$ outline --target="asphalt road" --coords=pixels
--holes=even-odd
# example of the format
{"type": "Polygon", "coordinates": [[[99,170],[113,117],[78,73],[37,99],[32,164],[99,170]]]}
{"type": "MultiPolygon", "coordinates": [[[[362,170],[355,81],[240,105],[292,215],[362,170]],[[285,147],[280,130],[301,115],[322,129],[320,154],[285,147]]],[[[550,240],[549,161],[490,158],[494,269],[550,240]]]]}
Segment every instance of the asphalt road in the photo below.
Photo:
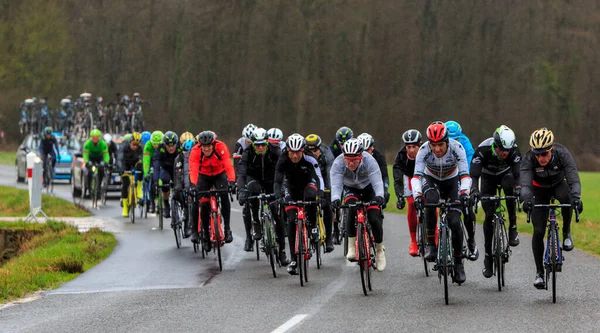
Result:
{"type": "MultiPolygon", "coordinates": [[[[310,280],[304,287],[300,287],[298,277],[288,275],[284,268],[280,268],[276,279],[272,277],[268,263],[264,258],[258,263],[254,254],[242,251],[244,234],[239,205],[233,204],[232,221],[234,242],[224,247],[224,270],[220,273],[213,253],[205,259],[194,252],[187,239],[182,249],[176,249],[171,229],[156,230],[157,218],[137,220],[134,225],[120,217],[119,201],[113,200],[96,212],[112,230],[116,230],[119,243],[109,258],[72,281],[31,301],[0,308],[0,332],[299,332],[363,332],[367,331],[396,332],[598,332],[600,325],[600,259],[576,250],[565,254],[566,260],[558,279],[558,297],[556,305],[551,302],[551,291],[536,290],[532,285],[535,271],[531,251],[531,238],[521,234],[521,245],[515,248],[507,268],[505,289],[498,293],[495,279],[485,279],[481,273],[483,259],[466,263],[467,282],[460,286],[450,285],[450,305],[444,305],[443,288],[436,276],[425,277],[420,259],[408,257],[408,232],[404,215],[387,214],[384,222],[387,265],[385,272],[374,272],[372,294],[363,297],[358,267],[346,263],[339,248],[324,257],[324,267],[319,271],[311,261],[310,280]]],[[[14,169],[0,166],[0,184],[15,185],[14,169]]],[[[56,195],[69,198],[69,186],[55,186],[56,195]]],[[[478,245],[483,248],[482,229],[477,230],[478,245]]]]}

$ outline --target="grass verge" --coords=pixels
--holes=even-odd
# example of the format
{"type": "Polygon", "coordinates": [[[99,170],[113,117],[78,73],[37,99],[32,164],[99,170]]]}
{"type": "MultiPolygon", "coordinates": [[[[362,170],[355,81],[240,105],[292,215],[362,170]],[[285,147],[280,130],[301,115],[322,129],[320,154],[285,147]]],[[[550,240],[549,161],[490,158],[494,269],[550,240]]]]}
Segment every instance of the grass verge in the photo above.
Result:
{"type": "MultiPolygon", "coordinates": [[[[29,196],[28,191],[11,187],[0,186],[0,191],[2,194],[0,197],[0,217],[22,217],[28,215],[29,211],[29,196]]],[[[44,212],[51,217],[85,217],[93,215],[86,210],[79,207],[68,201],[52,196],[46,195],[42,195],[42,207],[44,212]]]]}
{"type": "Polygon", "coordinates": [[[65,223],[50,220],[45,224],[28,224],[21,222],[0,222],[0,228],[9,228],[15,230],[37,230],[42,232],[22,245],[19,250],[19,255],[11,259],[0,267],[0,302],[5,302],[20,298],[32,292],[56,288],[63,283],[69,281],[97,264],[108,256],[114,248],[117,242],[113,234],[94,229],[80,234],[76,228],[65,223]]]}
{"type": "MultiPolygon", "coordinates": [[[[584,204],[584,212],[582,213],[580,223],[575,223],[573,218],[571,232],[576,248],[600,256],[600,206],[598,203],[600,199],[600,173],[596,172],[579,172],[582,188],[582,200],[584,204]]],[[[406,214],[406,208],[400,212],[395,206],[397,199],[393,186],[393,175],[391,165],[388,170],[392,184],[389,189],[390,195],[390,201],[385,211],[395,213],[406,214]]],[[[533,225],[526,223],[526,215],[523,213],[519,213],[517,219],[518,231],[531,235],[533,232],[533,225]]],[[[484,218],[484,214],[480,208],[477,217],[477,222],[482,225],[484,218]]],[[[561,218],[559,215],[558,219],[560,222],[561,218]]],[[[561,221],[558,226],[562,226],[561,221]]],[[[482,248],[483,244],[479,246],[482,248]]]]}
{"type": "Polygon", "coordinates": [[[15,152],[0,151],[0,165],[13,165],[14,167],[16,156],[15,152]]]}

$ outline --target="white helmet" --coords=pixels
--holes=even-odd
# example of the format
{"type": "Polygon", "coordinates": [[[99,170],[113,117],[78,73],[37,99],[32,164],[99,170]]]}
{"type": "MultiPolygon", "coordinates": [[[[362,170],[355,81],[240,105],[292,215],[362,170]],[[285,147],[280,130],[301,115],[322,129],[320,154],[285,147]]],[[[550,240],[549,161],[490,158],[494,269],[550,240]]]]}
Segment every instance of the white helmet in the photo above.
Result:
{"type": "Polygon", "coordinates": [[[366,133],[361,133],[357,138],[362,144],[364,150],[368,150],[369,149],[373,146],[374,142],[374,140],[372,136],[370,134],[366,133]]]}
{"type": "Polygon", "coordinates": [[[299,151],[304,148],[305,144],[305,140],[303,136],[297,133],[294,133],[287,138],[286,142],[286,146],[289,151],[299,151]]]}
{"type": "Polygon", "coordinates": [[[251,123],[244,127],[244,128],[242,132],[242,136],[247,140],[251,141],[253,137],[253,133],[257,128],[258,127],[251,123]]]}
{"type": "Polygon", "coordinates": [[[516,137],[513,131],[509,127],[502,125],[498,128],[497,128],[493,135],[494,143],[497,147],[503,150],[509,150],[513,149],[516,145],[515,140],[516,142],[516,137]]]}
{"type": "Polygon", "coordinates": [[[267,133],[265,129],[263,128],[256,128],[258,129],[254,130],[252,139],[253,143],[258,144],[266,144],[267,142],[267,133]]]}
{"type": "Polygon", "coordinates": [[[278,128],[270,128],[267,132],[268,137],[270,142],[273,143],[277,143],[282,140],[283,140],[283,132],[278,128]]]}
{"type": "Polygon", "coordinates": [[[356,138],[351,138],[344,143],[342,148],[344,155],[357,155],[362,154],[363,150],[363,148],[362,144],[360,140],[356,138]]]}
{"type": "Polygon", "coordinates": [[[63,98],[65,99],[62,99],[60,103],[62,105],[60,106],[65,106],[70,104],[71,102],[71,100],[67,98],[63,98]]]}
{"type": "Polygon", "coordinates": [[[110,144],[112,140],[112,135],[108,133],[105,133],[103,137],[104,141],[108,144],[110,144]]]}

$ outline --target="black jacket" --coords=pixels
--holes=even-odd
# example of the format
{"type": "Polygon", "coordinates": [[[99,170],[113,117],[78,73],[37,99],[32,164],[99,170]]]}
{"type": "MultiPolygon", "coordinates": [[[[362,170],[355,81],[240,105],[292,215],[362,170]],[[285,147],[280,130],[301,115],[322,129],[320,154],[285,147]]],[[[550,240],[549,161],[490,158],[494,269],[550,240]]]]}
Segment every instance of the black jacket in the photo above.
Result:
{"type": "Polygon", "coordinates": [[[479,190],[479,179],[482,175],[492,175],[490,176],[502,175],[508,172],[512,173],[517,185],[519,183],[521,162],[521,154],[518,148],[512,149],[506,159],[502,160],[496,155],[492,146],[493,138],[488,138],[477,147],[471,161],[470,170],[470,175],[472,179],[472,188],[479,190]]]}
{"type": "Polygon", "coordinates": [[[281,155],[281,150],[277,147],[273,147],[268,144],[264,155],[258,154],[252,146],[248,146],[243,152],[236,169],[237,187],[240,189],[244,188],[246,184],[246,177],[249,176],[263,184],[268,183],[273,183],[275,178],[275,168],[281,155]]]}
{"type": "Polygon", "coordinates": [[[384,192],[388,194],[389,182],[389,178],[386,159],[384,154],[375,148],[374,148],[372,152],[372,156],[374,157],[378,164],[380,169],[384,186],[384,192]]]}
{"type": "Polygon", "coordinates": [[[278,160],[275,171],[274,193],[281,193],[281,186],[284,179],[286,177],[287,186],[291,189],[304,189],[309,183],[313,183],[319,190],[324,190],[322,181],[322,177],[318,163],[314,157],[305,153],[303,157],[298,163],[293,163],[289,158],[287,154],[283,153],[278,160]]]}
{"type": "Polygon", "coordinates": [[[142,160],[143,149],[140,145],[136,151],[132,150],[129,144],[124,144],[122,150],[122,154],[119,155],[121,159],[118,164],[122,169],[121,171],[128,171],[133,170],[136,164],[142,160]]]}
{"type": "Polygon", "coordinates": [[[175,157],[176,158],[182,150],[181,144],[177,143],[177,148],[173,154],[169,154],[164,143],[157,147],[156,151],[153,157],[153,163],[155,179],[159,178],[159,174],[160,169],[168,171],[172,176],[174,172],[175,157]]]}
{"type": "Polygon", "coordinates": [[[410,160],[407,156],[406,147],[404,147],[399,150],[397,154],[393,165],[393,169],[394,187],[397,198],[404,197],[404,176],[407,176],[409,180],[414,176],[415,160],[410,160]]]}

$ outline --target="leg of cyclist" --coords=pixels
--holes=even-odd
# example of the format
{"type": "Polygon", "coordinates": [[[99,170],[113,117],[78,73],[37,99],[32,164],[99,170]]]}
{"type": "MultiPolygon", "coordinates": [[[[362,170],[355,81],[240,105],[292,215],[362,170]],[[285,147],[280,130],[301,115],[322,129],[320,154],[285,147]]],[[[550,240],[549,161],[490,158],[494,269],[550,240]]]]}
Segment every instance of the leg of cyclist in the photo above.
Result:
{"type": "MultiPolygon", "coordinates": [[[[295,220],[296,220],[298,211],[296,206],[286,206],[285,210],[287,218],[287,230],[291,261],[287,269],[287,272],[292,275],[298,275],[297,268],[297,256],[295,252],[296,240],[296,225],[295,220]]],[[[284,198],[285,202],[292,201],[296,201],[302,198],[302,191],[296,190],[297,189],[286,188],[284,198]]]]}
{"type": "MultiPolygon", "coordinates": [[[[385,269],[386,265],[385,248],[383,244],[383,229],[381,215],[381,207],[376,205],[372,205],[367,207],[367,215],[368,221],[371,226],[372,231],[375,243],[376,256],[377,270],[382,271],[385,269]]],[[[375,193],[371,185],[369,185],[363,189],[361,195],[363,202],[368,202],[372,201],[375,197],[375,193]]]]}
{"type": "MultiPolygon", "coordinates": [[[[561,214],[563,222],[562,232],[563,242],[563,246],[562,246],[565,251],[571,251],[574,247],[573,238],[572,240],[570,229],[573,209],[569,207],[561,208],[561,214]]],[[[557,200],[562,204],[571,204],[571,199],[570,189],[565,179],[554,189],[554,195],[557,200]]]]}
{"type": "MultiPolygon", "coordinates": [[[[220,193],[221,199],[221,216],[222,214],[224,224],[225,240],[226,243],[232,243],[233,239],[232,233],[230,227],[230,222],[231,204],[228,193],[224,192],[220,193]]],[[[228,182],[227,177],[225,172],[223,172],[215,177],[214,184],[216,189],[220,190],[224,190],[228,188],[228,182]]]]}
{"type": "Polygon", "coordinates": [[[326,191],[324,195],[325,197],[325,203],[322,207],[323,213],[323,221],[325,228],[325,232],[326,240],[325,244],[326,246],[325,252],[332,252],[334,249],[333,238],[332,234],[333,228],[333,213],[330,206],[331,200],[331,193],[326,191]]]}
{"type": "Polygon", "coordinates": [[[244,247],[244,251],[248,252],[252,252],[253,250],[252,224],[252,219],[251,214],[250,203],[246,202],[243,207],[242,211],[242,215],[246,233],[246,238],[244,247]]]}
{"type": "MultiPolygon", "coordinates": [[[[448,220],[448,224],[452,234],[452,243],[454,255],[455,267],[455,281],[458,283],[462,283],[466,281],[466,276],[462,259],[463,243],[463,230],[461,226],[460,221],[462,210],[458,208],[452,207],[449,211],[447,216],[448,220]]],[[[458,200],[458,177],[441,182],[440,185],[440,190],[442,198],[447,198],[453,201],[458,200]]]]}
{"type": "MultiPolygon", "coordinates": [[[[251,212],[251,219],[250,219],[253,224],[254,231],[253,240],[258,240],[262,239],[262,229],[259,217],[258,215],[260,202],[256,198],[248,202],[251,212]]],[[[251,177],[247,176],[247,182],[246,187],[250,196],[254,196],[259,195],[262,191],[262,187],[260,183],[256,180],[251,177]]]]}
{"type": "MultiPolygon", "coordinates": [[[[546,228],[546,224],[548,217],[548,210],[544,208],[533,208],[532,213],[533,234],[532,239],[532,250],[536,268],[536,277],[533,285],[538,289],[545,289],[545,278],[543,262],[544,252],[544,239],[546,228]]],[[[533,190],[534,200],[534,204],[547,204],[550,202],[551,190],[534,187],[533,190]]]]}
{"type": "Polygon", "coordinates": [[[126,217],[126,219],[129,215],[128,198],[128,192],[130,184],[130,176],[127,174],[122,174],[121,177],[122,181],[121,188],[121,204],[123,208],[122,213],[122,217],[126,217]]]}
{"type": "MultiPolygon", "coordinates": [[[[425,208],[426,239],[425,254],[425,258],[427,261],[434,262],[437,256],[437,249],[435,240],[435,236],[437,228],[436,224],[437,218],[436,208],[425,208]]],[[[428,176],[424,176],[422,181],[423,183],[423,192],[425,203],[438,203],[440,198],[438,186],[433,178],[428,176]]]]}
{"type": "MultiPolygon", "coordinates": [[[[356,248],[355,244],[356,240],[356,208],[349,208],[348,213],[346,224],[346,230],[348,237],[348,251],[346,255],[346,259],[352,261],[356,261],[356,248]]],[[[344,186],[343,192],[344,202],[346,204],[353,204],[359,201],[360,194],[360,190],[344,186]]]]}
{"type": "Polygon", "coordinates": [[[49,185],[46,182],[45,176],[46,174],[47,162],[48,158],[46,157],[50,154],[43,152],[42,151],[41,157],[43,164],[43,176],[44,174],[43,181],[43,186],[46,187],[49,185]]]}
{"type": "MultiPolygon", "coordinates": [[[[484,252],[485,250],[484,267],[482,273],[486,278],[490,278],[493,274],[492,240],[493,236],[493,226],[492,222],[494,213],[494,203],[489,201],[485,201],[481,203],[485,214],[485,217],[483,226],[484,240],[484,252]]],[[[489,175],[483,174],[481,176],[481,196],[494,196],[499,178],[489,175]]]]}
{"type": "Polygon", "coordinates": [[[143,184],[142,179],[143,181],[143,174],[142,165],[139,161],[135,166],[135,171],[139,172],[135,174],[135,179],[137,182],[136,190],[136,194],[138,201],[142,199],[143,197],[143,190],[142,186],[143,184]]]}
{"type": "MultiPolygon", "coordinates": [[[[273,218],[275,222],[275,232],[276,232],[279,249],[279,256],[280,262],[282,266],[286,266],[289,264],[289,260],[287,258],[285,250],[285,237],[286,233],[285,226],[285,221],[281,219],[277,211],[278,209],[278,205],[274,197],[269,205],[269,207],[273,218]]],[[[268,183],[265,189],[269,195],[269,187],[272,194],[272,184],[269,186],[268,183]]]]}
{"type": "MultiPolygon", "coordinates": [[[[506,200],[506,205],[509,221],[509,230],[508,241],[509,245],[514,247],[519,245],[520,242],[518,236],[516,221],[516,200],[512,199],[510,200],[506,200]]],[[[510,171],[502,175],[501,184],[505,195],[510,196],[514,195],[514,190],[516,183],[513,175],[510,171]]]]}
{"type": "Polygon", "coordinates": [[[170,211],[171,210],[169,201],[170,189],[169,184],[172,178],[172,176],[169,171],[162,168],[160,169],[160,174],[159,178],[161,179],[163,187],[162,188],[162,199],[164,204],[163,215],[164,218],[171,218],[170,211]]]}
{"type": "MultiPolygon", "coordinates": [[[[200,203],[200,219],[202,226],[202,237],[203,245],[206,251],[210,251],[209,217],[210,219],[210,200],[208,194],[201,194],[199,199],[200,203]]],[[[200,174],[198,177],[197,187],[198,191],[208,191],[214,182],[213,177],[207,176],[200,174]]],[[[197,231],[198,229],[198,220],[197,218],[193,218],[194,223],[192,233],[191,242],[199,242],[199,239],[197,231]]],[[[195,201],[193,213],[194,217],[198,216],[198,203],[195,201]]]]}
{"type": "Polygon", "coordinates": [[[414,199],[411,194],[411,196],[406,197],[407,218],[408,226],[409,231],[411,240],[409,247],[409,255],[414,256],[418,256],[418,250],[419,252],[417,241],[417,231],[418,219],[416,210],[414,206],[414,199]]]}

